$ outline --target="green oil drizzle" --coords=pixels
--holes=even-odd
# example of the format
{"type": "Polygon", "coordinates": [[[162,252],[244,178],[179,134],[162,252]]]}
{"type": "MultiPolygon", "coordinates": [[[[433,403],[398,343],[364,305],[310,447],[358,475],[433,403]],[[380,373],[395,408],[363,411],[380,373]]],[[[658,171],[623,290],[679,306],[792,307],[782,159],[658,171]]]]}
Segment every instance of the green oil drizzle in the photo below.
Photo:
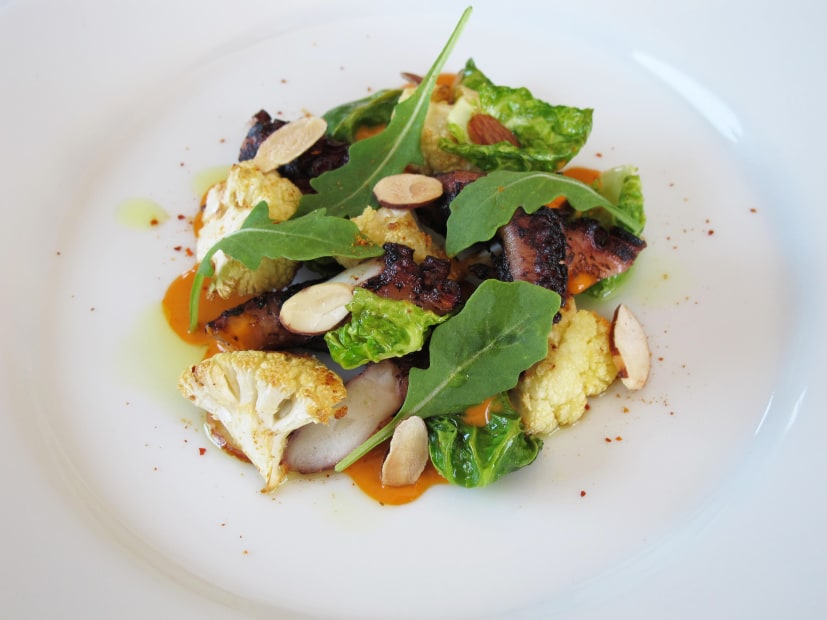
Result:
{"type": "Polygon", "coordinates": [[[116,212],[116,216],[118,221],[125,226],[135,229],[148,229],[158,226],[168,220],[170,216],[159,204],[148,198],[139,197],[125,200],[118,205],[116,212]]]}

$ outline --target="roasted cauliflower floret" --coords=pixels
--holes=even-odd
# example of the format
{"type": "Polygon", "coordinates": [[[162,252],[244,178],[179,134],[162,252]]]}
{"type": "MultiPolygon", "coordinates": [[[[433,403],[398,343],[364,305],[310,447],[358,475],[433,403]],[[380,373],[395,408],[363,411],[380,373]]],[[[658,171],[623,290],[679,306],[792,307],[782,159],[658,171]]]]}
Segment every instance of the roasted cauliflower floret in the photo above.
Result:
{"type": "MultiPolygon", "coordinates": [[[[251,210],[262,201],[267,201],[270,218],[275,221],[284,221],[293,215],[301,198],[301,192],[291,181],[273,172],[263,173],[248,161],[232,166],[227,179],[214,185],[207,193],[203,218],[203,226],[200,230],[196,248],[197,259],[201,261],[213,245],[227,235],[239,229],[251,210]]],[[[211,281],[210,292],[226,298],[233,294],[244,295],[261,293],[267,290],[283,288],[291,282],[299,266],[297,262],[282,258],[264,258],[258,269],[252,270],[218,250],[212,258],[215,274],[211,281]]]]}
{"type": "MultiPolygon", "coordinates": [[[[444,138],[453,139],[449,126],[449,116],[454,107],[453,102],[442,99],[436,96],[437,90],[430,103],[424,123],[421,137],[420,146],[425,164],[425,171],[434,174],[462,169],[472,169],[473,167],[468,161],[458,155],[439,149],[439,141],[444,138]]],[[[411,87],[403,90],[400,101],[404,101],[414,93],[415,88],[411,87]]]]}
{"type": "Polygon", "coordinates": [[[586,310],[577,310],[572,301],[563,311],[561,321],[553,327],[549,337],[549,351],[547,357],[528,369],[523,375],[512,393],[517,408],[521,415],[527,434],[548,434],[559,425],[567,425],[576,422],[585,412],[588,398],[604,392],[617,376],[617,370],[611,354],[609,340],[610,322],[593,312],[586,310]]]}
{"type": "Polygon", "coordinates": [[[341,378],[313,357],[280,352],[248,351],[235,351],[216,354],[183,372],[178,383],[179,390],[196,405],[214,416],[222,423],[233,440],[260,472],[265,481],[264,492],[273,491],[285,479],[286,472],[281,462],[289,434],[293,431],[308,424],[325,423],[337,413],[337,407],[345,399],[346,389],[341,378]]]}
{"type": "MultiPolygon", "coordinates": [[[[444,249],[439,245],[435,243],[431,236],[421,228],[410,210],[381,207],[376,209],[367,206],[362,213],[352,219],[362,233],[373,243],[380,246],[389,242],[407,246],[414,250],[414,258],[415,262],[421,262],[429,255],[443,259],[447,258],[444,249]]],[[[360,260],[339,258],[338,260],[344,267],[352,267],[360,260]]]]}

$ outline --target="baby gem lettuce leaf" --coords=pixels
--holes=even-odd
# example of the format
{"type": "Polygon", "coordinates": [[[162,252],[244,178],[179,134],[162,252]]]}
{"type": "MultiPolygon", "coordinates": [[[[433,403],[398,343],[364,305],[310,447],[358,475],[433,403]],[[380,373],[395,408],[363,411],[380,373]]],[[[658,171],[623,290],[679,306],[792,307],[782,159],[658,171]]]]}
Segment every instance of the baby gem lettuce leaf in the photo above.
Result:
{"type": "Polygon", "coordinates": [[[370,362],[376,362],[420,350],[423,346],[429,328],[443,322],[449,318],[424,309],[408,301],[384,298],[358,286],[354,291],[353,300],[346,306],[351,314],[350,321],[337,329],[326,333],[324,338],[333,360],[345,369],[352,369],[370,362]]]}
{"type": "Polygon", "coordinates": [[[612,202],[590,187],[575,179],[556,173],[537,171],[530,172],[508,171],[494,171],[467,185],[450,204],[451,213],[447,221],[446,250],[450,256],[454,256],[475,243],[491,239],[498,228],[508,223],[517,208],[521,206],[527,213],[532,213],[558,196],[564,196],[574,209],[584,211],[600,207],[610,214],[621,225],[629,229],[636,228],[640,222],[631,214],[620,209],[612,202]]]}
{"type": "Polygon", "coordinates": [[[431,460],[438,472],[451,483],[466,487],[483,487],[509,473],[531,464],[544,446],[541,438],[524,434],[520,417],[505,394],[499,394],[493,401],[489,411],[489,418],[484,427],[466,423],[461,415],[446,415],[430,417],[426,421],[429,438],[429,451],[431,460]]]}
{"type": "Polygon", "coordinates": [[[440,140],[440,148],[460,156],[486,171],[497,170],[540,170],[550,172],[558,171],[582,149],[592,129],[592,110],[560,105],[552,105],[534,97],[528,89],[494,85],[477,67],[473,61],[469,59],[460,75],[460,85],[465,87],[464,94],[457,102],[448,119],[450,132],[456,141],[446,139],[440,140]],[[513,132],[520,144],[519,148],[507,142],[487,145],[474,144],[470,139],[467,129],[469,120],[477,113],[491,115],[513,132]]]}
{"type": "Polygon", "coordinates": [[[351,145],[348,162],[339,168],[329,171],[312,180],[311,185],[318,193],[303,196],[295,215],[304,215],[318,208],[325,208],[329,214],[344,217],[351,217],[362,213],[366,206],[376,202],[371,189],[381,178],[401,172],[410,164],[422,163],[423,159],[420,146],[421,136],[433,89],[438,76],[449,56],[471,14],[471,7],[467,7],[444,48],[411,97],[396,105],[393,115],[388,125],[382,132],[351,145]]]}
{"type": "Polygon", "coordinates": [[[301,218],[275,223],[270,220],[267,202],[261,202],[252,210],[240,229],[224,237],[209,250],[199,265],[192,285],[190,297],[190,330],[197,324],[199,294],[204,278],[211,277],[214,272],[211,259],[218,250],[239,261],[250,269],[255,269],[260,265],[262,258],[284,258],[299,261],[329,256],[339,256],[360,259],[383,255],[383,249],[373,244],[361,235],[355,223],[342,218],[329,216],[321,209],[301,218]]]}
{"type": "Polygon", "coordinates": [[[399,412],[390,422],[335,466],[340,472],[392,435],[398,423],[414,414],[423,418],[461,411],[495,394],[511,389],[516,385],[521,372],[546,356],[548,345],[547,338],[552,326],[553,317],[560,307],[560,297],[554,292],[526,282],[505,282],[486,280],[476,289],[460,312],[434,329],[429,345],[430,363],[427,369],[411,369],[406,399],[399,412]]]}

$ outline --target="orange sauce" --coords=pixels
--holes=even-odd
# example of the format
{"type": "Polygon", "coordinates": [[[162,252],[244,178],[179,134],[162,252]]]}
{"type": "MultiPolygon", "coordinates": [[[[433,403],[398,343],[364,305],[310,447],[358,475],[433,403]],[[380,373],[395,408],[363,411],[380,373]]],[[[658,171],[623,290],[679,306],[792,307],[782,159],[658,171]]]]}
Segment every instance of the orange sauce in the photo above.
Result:
{"type": "Polygon", "coordinates": [[[429,460],[427,463],[425,469],[420,477],[414,484],[398,487],[389,487],[381,484],[381,473],[382,465],[388,449],[388,442],[377,447],[346,469],[345,472],[364,493],[381,504],[386,505],[400,505],[412,502],[434,485],[448,482],[437,472],[429,460]]]}
{"type": "Polygon", "coordinates": [[[484,427],[490,421],[491,413],[496,412],[501,410],[499,403],[496,402],[492,396],[481,403],[467,408],[463,416],[463,421],[467,424],[479,427],[484,427]]]}
{"type": "Polygon", "coordinates": [[[189,309],[190,295],[197,267],[193,268],[178,277],[169,285],[162,302],[163,311],[168,323],[177,336],[186,342],[197,345],[203,345],[208,346],[207,357],[219,351],[215,341],[205,330],[206,323],[216,318],[225,310],[240,304],[251,297],[234,296],[228,299],[223,299],[216,295],[211,298],[206,295],[209,285],[209,279],[204,280],[200,293],[198,320],[195,331],[189,331],[189,309]]]}
{"type": "Polygon", "coordinates": [[[569,279],[567,285],[567,293],[574,295],[581,293],[594,284],[597,280],[597,278],[591,274],[586,272],[579,272],[574,277],[569,279]]]}
{"type": "MultiPolygon", "coordinates": [[[[577,180],[587,185],[591,186],[599,177],[601,173],[599,170],[583,167],[573,166],[560,171],[561,174],[577,180]]],[[[564,196],[560,196],[545,205],[551,208],[559,208],[565,201],[564,196]]]]}

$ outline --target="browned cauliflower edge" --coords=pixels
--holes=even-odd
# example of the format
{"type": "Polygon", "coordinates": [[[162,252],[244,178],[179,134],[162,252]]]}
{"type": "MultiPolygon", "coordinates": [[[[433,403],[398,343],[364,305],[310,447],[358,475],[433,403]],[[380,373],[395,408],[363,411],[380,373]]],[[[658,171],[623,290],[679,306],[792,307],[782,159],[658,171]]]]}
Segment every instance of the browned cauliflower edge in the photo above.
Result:
{"type": "Polygon", "coordinates": [[[347,393],[341,378],[316,359],[307,355],[267,351],[234,351],[219,353],[192,366],[180,374],[178,390],[194,404],[214,416],[224,425],[231,437],[258,470],[265,481],[263,492],[274,491],[287,476],[281,459],[290,433],[308,424],[327,423],[332,416],[344,414],[339,408],[347,393]]]}

